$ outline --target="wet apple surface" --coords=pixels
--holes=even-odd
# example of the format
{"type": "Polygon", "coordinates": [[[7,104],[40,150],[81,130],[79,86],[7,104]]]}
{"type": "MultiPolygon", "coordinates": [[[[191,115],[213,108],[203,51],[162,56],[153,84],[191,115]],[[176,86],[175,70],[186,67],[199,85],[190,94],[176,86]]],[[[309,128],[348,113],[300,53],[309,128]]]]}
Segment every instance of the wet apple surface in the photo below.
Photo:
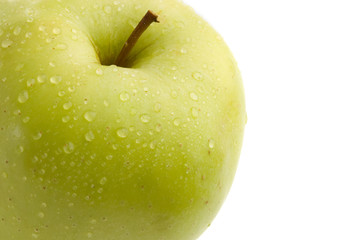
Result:
{"type": "Polygon", "coordinates": [[[136,240],[194,240],[208,227],[220,208],[230,188],[239,158],[246,119],[244,92],[238,67],[228,48],[220,36],[200,17],[191,8],[176,0],[124,1],[86,1],[57,1],[0,1],[0,231],[0,238],[22,240],[34,239],[59,240],[69,239],[136,240]],[[118,67],[115,63],[125,42],[149,8],[158,15],[159,23],[152,24],[142,35],[126,58],[124,65],[118,67]]]}

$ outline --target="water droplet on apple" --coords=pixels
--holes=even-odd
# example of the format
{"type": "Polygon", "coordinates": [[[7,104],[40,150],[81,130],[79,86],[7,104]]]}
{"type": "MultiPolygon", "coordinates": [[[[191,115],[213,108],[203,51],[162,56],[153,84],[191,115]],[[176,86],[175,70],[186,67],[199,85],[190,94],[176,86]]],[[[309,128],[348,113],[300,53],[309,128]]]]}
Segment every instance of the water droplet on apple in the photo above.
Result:
{"type": "Polygon", "coordinates": [[[161,104],[160,103],[156,103],[154,107],[155,112],[160,112],[161,110],[161,104]]]}
{"type": "Polygon", "coordinates": [[[62,116],[62,121],[65,123],[69,122],[70,118],[70,116],[64,116],[63,118],[62,116]]]}
{"type": "Polygon", "coordinates": [[[126,101],[128,100],[130,96],[129,96],[128,92],[124,91],[125,92],[120,93],[120,97],[121,101],[125,102],[126,101]]]}
{"type": "Polygon", "coordinates": [[[104,8],[104,12],[108,14],[110,14],[112,9],[111,6],[105,6],[104,8]]]}
{"type": "Polygon", "coordinates": [[[199,114],[199,110],[197,108],[193,107],[192,109],[191,107],[191,113],[193,118],[197,118],[199,114]]]}
{"type": "Polygon", "coordinates": [[[180,28],[184,28],[185,27],[185,23],[181,20],[176,20],[174,24],[175,24],[176,27],[180,28]]]}
{"type": "Polygon", "coordinates": [[[32,159],[32,162],[35,163],[39,161],[39,158],[36,156],[35,155],[32,159]]]}
{"type": "Polygon", "coordinates": [[[10,47],[13,43],[13,41],[9,39],[5,39],[4,41],[3,39],[1,46],[3,47],[1,48],[6,48],[10,47]]]}
{"type": "Polygon", "coordinates": [[[13,32],[15,36],[18,36],[21,32],[21,27],[17,26],[16,28],[15,26],[14,32],[13,32]]]}
{"type": "Polygon", "coordinates": [[[35,83],[35,79],[30,79],[28,80],[27,81],[27,86],[30,87],[34,85],[35,83]]]}
{"type": "Polygon", "coordinates": [[[156,145],[155,141],[152,141],[149,146],[150,146],[150,149],[155,149],[156,145]]]}
{"type": "Polygon", "coordinates": [[[44,83],[46,80],[46,76],[44,75],[40,75],[37,77],[37,81],[40,83],[44,83]]]}
{"type": "Polygon", "coordinates": [[[96,117],[96,113],[92,111],[89,111],[85,113],[84,116],[85,120],[89,121],[87,122],[92,122],[95,118],[96,117]]]}
{"type": "Polygon", "coordinates": [[[21,110],[19,109],[15,109],[17,110],[14,110],[13,114],[16,115],[21,115],[21,110]]]}
{"type": "Polygon", "coordinates": [[[140,117],[141,121],[144,123],[148,123],[151,119],[151,117],[147,114],[142,114],[140,117]]]}
{"type": "Polygon", "coordinates": [[[88,232],[87,235],[88,238],[92,238],[93,234],[90,232],[88,232]]]}
{"type": "Polygon", "coordinates": [[[122,138],[126,138],[128,136],[129,132],[130,131],[126,128],[122,128],[118,130],[117,129],[117,133],[118,137],[122,138]]]}
{"type": "Polygon", "coordinates": [[[174,119],[173,123],[174,123],[175,126],[179,126],[180,124],[180,120],[178,119],[174,119]]]}
{"type": "Polygon", "coordinates": [[[19,71],[25,66],[23,65],[25,64],[21,63],[17,65],[15,69],[15,71],[19,71]]]}
{"type": "Polygon", "coordinates": [[[50,81],[51,83],[56,85],[57,84],[61,82],[62,78],[61,76],[52,76],[50,79],[50,81]]]}
{"type": "Polygon", "coordinates": [[[190,94],[190,98],[195,101],[199,100],[198,99],[198,97],[196,93],[192,92],[190,94]]]}
{"type": "Polygon", "coordinates": [[[105,101],[103,102],[105,107],[108,107],[109,106],[109,102],[107,100],[103,100],[105,101]]]}
{"type": "Polygon", "coordinates": [[[215,142],[211,137],[209,140],[209,148],[213,149],[214,147],[215,142]]]}
{"type": "Polygon", "coordinates": [[[33,16],[35,11],[33,10],[35,9],[30,8],[26,8],[24,11],[24,12],[26,15],[27,16],[33,16]]]}
{"type": "Polygon", "coordinates": [[[18,102],[21,103],[25,103],[29,98],[28,91],[24,90],[18,95],[18,102]]]}
{"type": "Polygon", "coordinates": [[[38,29],[40,30],[38,31],[44,32],[46,28],[44,25],[40,25],[38,29]]]}
{"type": "Polygon", "coordinates": [[[171,97],[176,98],[178,95],[176,91],[174,90],[172,90],[171,93],[171,97]]]}
{"type": "Polygon", "coordinates": [[[52,32],[56,35],[59,35],[61,33],[61,29],[57,28],[53,28],[52,32]]]}
{"type": "Polygon", "coordinates": [[[96,224],[97,223],[96,219],[91,219],[90,222],[92,224],[96,224]]]}
{"type": "Polygon", "coordinates": [[[8,174],[5,172],[3,172],[2,175],[2,177],[6,179],[7,177],[8,179],[8,174]]]}
{"type": "Polygon", "coordinates": [[[106,181],[107,183],[107,179],[108,178],[104,177],[102,178],[101,178],[99,183],[102,185],[105,185],[106,181]]]}
{"type": "Polygon", "coordinates": [[[63,108],[66,110],[68,110],[73,106],[72,102],[68,102],[63,104],[63,108]]]}
{"type": "Polygon", "coordinates": [[[46,215],[42,212],[39,212],[38,215],[39,218],[44,218],[45,216],[46,215]]]}
{"type": "Polygon", "coordinates": [[[192,75],[193,79],[197,81],[202,81],[203,79],[203,75],[202,74],[198,72],[194,72],[192,75]]]}
{"type": "Polygon", "coordinates": [[[56,50],[63,50],[67,49],[67,45],[65,44],[57,44],[55,47],[56,50]]]}
{"type": "Polygon", "coordinates": [[[134,116],[135,114],[136,116],[137,110],[135,108],[131,108],[130,111],[130,115],[134,116]]]}
{"type": "Polygon", "coordinates": [[[96,70],[96,74],[99,76],[103,75],[103,70],[101,68],[97,68],[96,70]]]}
{"type": "Polygon", "coordinates": [[[75,86],[69,86],[68,89],[69,92],[75,92],[76,88],[75,86]]]}
{"type": "Polygon", "coordinates": [[[137,26],[138,22],[133,19],[130,19],[128,22],[131,27],[134,28],[137,26]]]}
{"type": "Polygon", "coordinates": [[[65,91],[59,91],[58,94],[59,97],[63,97],[65,95],[65,91]]]}
{"type": "Polygon", "coordinates": [[[36,134],[31,137],[35,140],[39,140],[42,136],[42,133],[41,132],[37,132],[36,134]]]}
{"type": "Polygon", "coordinates": [[[32,34],[32,32],[27,32],[25,35],[26,38],[31,38],[32,34]]]}
{"type": "Polygon", "coordinates": [[[24,148],[21,144],[19,147],[18,145],[18,149],[20,153],[24,152],[24,148]]]}
{"type": "Polygon", "coordinates": [[[183,48],[179,51],[183,54],[186,54],[187,52],[187,50],[183,48]]]}
{"type": "Polygon", "coordinates": [[[75,148],[74,144],[73,143],[69,141],[70,142],[68,142],[64,145],[63,149],[66,154],[69,154],[73,152],[75,148]]]}
{"type": "Polygon", "coordinates": [[[95,135],[94,134],[91,130],[85,134],[85,137],[86,141],[90,142],[94,140],[95,139],[95,135]]]}
{"type": "Polygon", "coordinates": [[[156,123],[155,129],[157,132],[161,132],[162,128],[161,124],[159,122],[157,125],[156,123]]]}
{"type": "Polygon", "coordinates": [[[100,188],[96,191],[100,194],[103,192],[103,188],[100,188]]]}

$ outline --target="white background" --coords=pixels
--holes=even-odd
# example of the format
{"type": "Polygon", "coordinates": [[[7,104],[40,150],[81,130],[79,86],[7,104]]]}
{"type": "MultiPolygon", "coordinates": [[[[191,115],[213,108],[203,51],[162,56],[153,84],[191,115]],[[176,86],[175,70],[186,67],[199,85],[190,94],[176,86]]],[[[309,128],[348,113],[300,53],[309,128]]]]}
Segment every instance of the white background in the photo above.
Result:
{"type": "Polygon", "coordinates": [[[239,64],[245,86],[248,117],[243,148],[235,181],[224,205],[211,226],[199,240],[266,240],[270,239],[283,240],[320,240],[324,239],[359,240],[360,236],[360,2],[347,0],[271,0],[206,0],[186,0],[194,9],[214,26],[217,31],[221,33],[232,50],[239,64]]]}

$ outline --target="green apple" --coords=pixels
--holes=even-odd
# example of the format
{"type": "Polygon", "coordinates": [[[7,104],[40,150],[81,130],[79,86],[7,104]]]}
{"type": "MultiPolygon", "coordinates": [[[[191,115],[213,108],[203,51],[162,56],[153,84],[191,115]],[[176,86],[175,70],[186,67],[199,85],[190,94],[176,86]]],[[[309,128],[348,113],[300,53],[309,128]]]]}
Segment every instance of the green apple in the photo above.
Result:
{"type": "Polygon", "coordinates": [[[87,1],[73,0],[0,0],[0,240],[7,240],[82,240],[86,239],[107,240],[195,240],[208,227],[220,208],[231,186],[238,162],[246,120],[244,93],[239,71],[233,56],[220,36],[189,7],[177,0],[91,0],[87,1]],[[122,65],[115,65],[119,53],[128,38],[148,9],[159,15],[159,23],[153,24],[144,32],[122,65]]]}

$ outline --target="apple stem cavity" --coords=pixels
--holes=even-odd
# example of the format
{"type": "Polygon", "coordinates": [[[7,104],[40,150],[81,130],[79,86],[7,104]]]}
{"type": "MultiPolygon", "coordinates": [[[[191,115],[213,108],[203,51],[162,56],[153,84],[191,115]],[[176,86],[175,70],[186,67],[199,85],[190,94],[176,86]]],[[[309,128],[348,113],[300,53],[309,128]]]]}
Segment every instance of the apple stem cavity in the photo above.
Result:
{"type": "Polygon", "coordinates": [[[116,60],[115,64],[120,67],[124,67],[127,58],[132,49],[135,45],[138,40],[147,28],[154,22],[159,22],[158,19],[158,15],[157,15],[150,10],[148,10],[148,11],[138,24],[129,37],[125,43],[121,51],[116,60]]]}

